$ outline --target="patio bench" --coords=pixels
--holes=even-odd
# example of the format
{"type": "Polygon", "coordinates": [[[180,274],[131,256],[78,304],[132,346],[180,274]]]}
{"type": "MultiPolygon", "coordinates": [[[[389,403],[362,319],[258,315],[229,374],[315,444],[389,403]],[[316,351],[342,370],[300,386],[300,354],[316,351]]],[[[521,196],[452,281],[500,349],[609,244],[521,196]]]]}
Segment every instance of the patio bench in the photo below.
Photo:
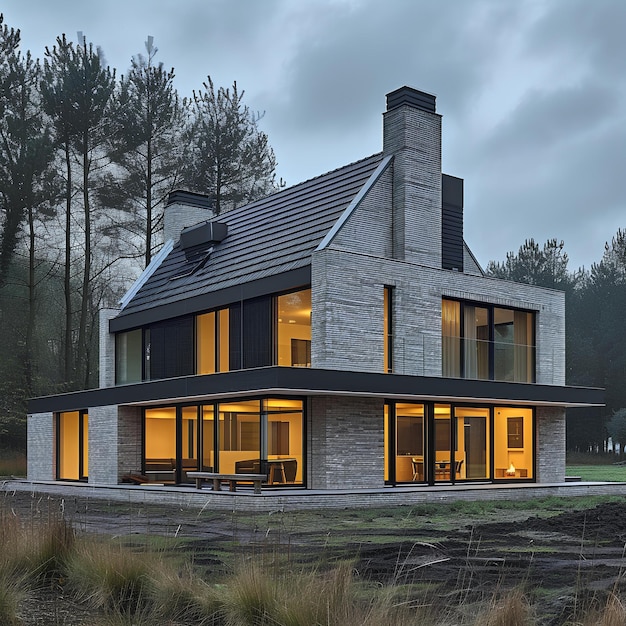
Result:
{"type": "Polygon", "coordinates": [[[261,483],[267,481],[267,475],[254,473],[239,473],[233,474],[209,472],[197,471],[198,472],[191,471],[186,473],[188,477],[196,480],[196,486],[199,490],[202,486],[203,481],[213,481],[213,490],[217,491],[221,490],[221,482],[229,482],[229,490],[232,492],[236,491],[236,487],[237,483],[246,482],[252,482],[254,486],[254,493],[261,493],[261,483]]]}

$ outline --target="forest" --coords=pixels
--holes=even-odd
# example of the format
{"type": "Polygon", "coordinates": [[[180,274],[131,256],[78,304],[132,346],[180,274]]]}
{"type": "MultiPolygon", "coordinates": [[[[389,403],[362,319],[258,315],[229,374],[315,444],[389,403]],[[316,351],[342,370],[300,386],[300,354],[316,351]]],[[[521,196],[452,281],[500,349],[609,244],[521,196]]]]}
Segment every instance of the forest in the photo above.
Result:
{"type": "MultiPolygon", "coordinates": [[[[0,448],[24,450],[26,437],[26,403],[28,398],[97,386],[98,310],[115,305],[162,244],[163,210],[169,191],[180,188],[210,195],[217,213],[262,197],[285,185],[276,175],[276,160],[267,135],[258,128],[263,113],[250,110],[236,82],[227,87],[215,86],[210,76],[191,94],[180,95],[174,85],[175,71],[162,65],[153,37],[148,37],[122,74],[105,64],[103,52],[79,33],[75,43],[61,34],[40,60],[21,48],[20,31],[6,24],[0,13],[0,351],[0,448]]],[[[566,298],[567,384],[606,387],[606,408],[574,411],[568,418],[568,450],[603,451],[608,436],[626,444],[626,328],[622,319],[626,303],[626,231],[618,230],[590,269],[570,269],[564,242],[554,238],[541,245],[529,238],[503,261],[490,261],[484,271],[495,277],[563,290],[566,298]]]]}

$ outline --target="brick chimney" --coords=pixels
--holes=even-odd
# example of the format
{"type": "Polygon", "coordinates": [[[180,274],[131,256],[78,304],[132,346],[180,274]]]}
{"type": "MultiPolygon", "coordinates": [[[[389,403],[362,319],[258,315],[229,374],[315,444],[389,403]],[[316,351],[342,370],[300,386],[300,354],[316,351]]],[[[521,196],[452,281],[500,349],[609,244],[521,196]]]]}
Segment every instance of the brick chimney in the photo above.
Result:
{"type": "Polygon", "coordinates": [[[442,183],[441,160],[441,116],[436,113],[435,96],[406,86],[387,94],[387,109],[383,116],[383,155],[393,155],[393,258],[438,268],[442,267],[442,183]]]}
{"type": "Polygon", "coordinates": [[[200,223],[206,221],[210,221],[215,217],[215,213],[212,200],[209,195],[180,190],[175,190],[169,193],[168,200],[164,212],[164,241],[173,240],[175,244],[178,240],[183,229],[200,223]]]}

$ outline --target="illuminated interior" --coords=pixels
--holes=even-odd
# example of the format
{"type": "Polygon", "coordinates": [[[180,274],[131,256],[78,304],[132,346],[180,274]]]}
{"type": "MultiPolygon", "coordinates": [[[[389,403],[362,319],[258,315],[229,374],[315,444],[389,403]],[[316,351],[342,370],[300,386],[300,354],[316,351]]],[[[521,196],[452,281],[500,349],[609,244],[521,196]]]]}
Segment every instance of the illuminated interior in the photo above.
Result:
{"type": "Polygon", "coordinates": [[[520,382],[535,382],[535,344],[534,330],[535,316],[533,312],[502,308],[491,305],[477,305],[473,303],[442,299],[442,376],[486,380],[496,380],[520,382]]]}
{"type": "Polygon", "coordinates": [[[88,474],[88,415],[86,411],[59,412],[57,419],[57,442],[58,446],[57,469],[57,477],[61,480],[82,480],[87,478],[88,474]]]}
{"type": "Polygon", "coordinates": [[[198,406],[145,408],[145,473],[152,482],[189,482],[185,472],[201,467],[205,471],[218,471],[222,473],[268,473],[268,484],[301,484],[303,480],[303,404],[302,400],[272,398],[261,400],[245,400],[198,406]],[[197,461],[201,454],[201,464],[197,461]],[[217,431],[215,420],[217,414],[217,431]]]}
{"type": "Polygon", "coordinates": [[[533,443],[533,410],[510,407],[488,407],[454,406],[443,403],[397,403],[385,404],[385,425],[384,434],[385,456],[385,480],[390,481],[394,475],[396,483],[424,482],[433,483],[472,480],[513,479],[532,479],[534,454],[533,443]],[[391,431],[396,434],[392,442],[390,437],[391,431]]]}
{"type": "Polygon", "coordinates": [[[396,481],[401,482],[407,482],[412,481],[421,482],[425,480],[424,465],[424,404],[398,403],[396,407],[396,455],[395,459],[396,467],[396,481]]]}
{"type": "Polygon", "coordinates": [[[196,370],[197,374],[208,374],[219,372],[229,371],[229,309],[222,309],[196,316],[196,353],[197,357],[196,370]]]}
{"type": "Polygon", "coordinates": [[[311,289],[306,289],[282,295],[277,297],[277,365],[284,366],[311,367],[311,289]]]}
{"type": "Polygon", "coordinates": [[[534,454],[533,437],[533,414],[531,409],[527,409],[504,407],[496,407],[494,414],[494,473],[496,479],[520,479],[533,478],[533,458],[534,454]]]}

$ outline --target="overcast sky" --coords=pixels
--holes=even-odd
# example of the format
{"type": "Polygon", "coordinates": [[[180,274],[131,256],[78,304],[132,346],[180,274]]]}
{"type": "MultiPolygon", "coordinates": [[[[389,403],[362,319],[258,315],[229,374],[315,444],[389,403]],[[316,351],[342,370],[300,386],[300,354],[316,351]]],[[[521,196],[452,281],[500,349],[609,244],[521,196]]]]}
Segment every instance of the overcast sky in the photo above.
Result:
{"type": "Polygon", "coordinates": [[[465,239],[483,266],[490,260],[502,260],[530,237],[543,244],[548,238],[564,239],[571,270],[600,261],[605,244],[626,221],[626,0],[104,0],[3,0],[1,7],[7,25],[22,29],[22,48],[41,58],[62,32],[76,42],[78,30],[103,51],[108,64],[125,74],[133,55],[143,52],[146,36],[152,35],[159,50],[157,59],[176,71],[176,85],[181,95],[190,95],[210,74],[217,86],[230,86],[235,79],[251,109],[266,112],[262,125],[278,158],[278,173],[290,186],[381,150],[385,94],[405,84],[436,95],[438,112],[443,115],[443,171],[465,179],[465,239]]]}

